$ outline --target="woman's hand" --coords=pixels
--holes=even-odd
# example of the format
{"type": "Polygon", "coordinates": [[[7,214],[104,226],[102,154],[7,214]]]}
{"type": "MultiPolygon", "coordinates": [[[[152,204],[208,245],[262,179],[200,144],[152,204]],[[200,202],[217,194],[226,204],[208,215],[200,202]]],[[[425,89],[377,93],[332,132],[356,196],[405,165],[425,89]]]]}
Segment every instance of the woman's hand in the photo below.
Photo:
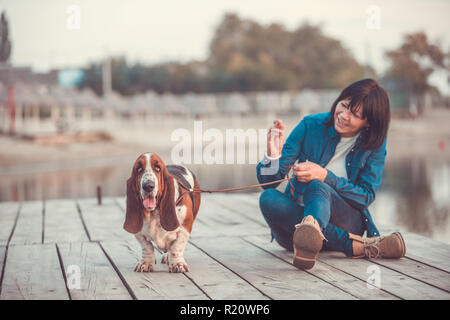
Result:
{"type": "Polygon", "coordinates": [[[281,154],[282,149],[284,144],[284,138],[283,131],[285,127],[282,124],[282,120],[275,120],[273,123],[273,127],[269,129],[267,137],[267,154],[269,157],[278,158],[281,154]]]}
{"type": "Polygon", "coordinates": [[[309,182],[312,180],[317,179],[321,181],[324,181],[327,175],[328,171],[324,168],[319,165],[312,162],[307,161],[294,165],[293,170],[293,172],[298,182],[309,182]]]}

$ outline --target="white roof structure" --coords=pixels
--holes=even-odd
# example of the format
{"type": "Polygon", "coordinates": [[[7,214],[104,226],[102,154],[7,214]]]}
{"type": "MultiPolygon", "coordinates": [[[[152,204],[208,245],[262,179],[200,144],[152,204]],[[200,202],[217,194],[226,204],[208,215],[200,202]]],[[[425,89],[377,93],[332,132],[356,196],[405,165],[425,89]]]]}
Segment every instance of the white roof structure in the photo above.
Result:
{"type": "Polygon", "coordinates": [[[91,107],[97,109],[101,109],[102,107],[102,102],[98,96],[91,90],[87,88],[85,88],[80,91],[77,91],[77,92],[76,96],[75,94],[73,100],[73,104],[77,107],[81,108],[86,107],[91,107]]]}
{"type": "Polygon", "coordinates": [[[292,103],[292,109],[294,110],[305,111],[303,110],[313,111],[318,110],[320,105],[320,98],[316,90],[304,89],[298,93],[293,96],[292,103]]]}
{"type": "Polygon", "coordinates": [[[185,107],[181,102],[175,95],[168,93],[167,94],[163,94],[160,99],[160,101],[158,109],[161,109],[161,112],[165,114],[185,114],[185,107]]]}
{"type": "Polygon", "coordinates": [[[215,96],[212,94],[202,94],[188,93],[182,97],[182,103],[184,104],[186,112],[196,116],[197,115],[208,115],[213,114],[218,112],[218,108],[217,108],[215,96]]]}
{"type": "Polygon", "coordinates": [[[324,90],[319,90],[319,104],[320,106],[318,111],[321,112],[326,112],[330,110],[333,103],[338,97],[340,93],[341,92],[337,90],[328,89],[324,90]]]}
{"type": "Polygon", "coordinates": [[[121,113],[125,113],[129,112],[129,111],[127,107],[125,99],[119,94],[115,92],[111,92],[106,95],[103,96],[101,100],[101,105],[104,110],[111,109],[117,111],[121,113]]]}
{"type": "Polygon", "coordinates": [[[24,84],[25,83],[16,83],[14,86],[14,99],[15,103],[18,103],[22,105],[34,105],[42,103],[48,103],[50,100],[45,98],[46,93],[38,90],[37,86],[24,84]]]}
{"type": "Polygon", "coordinates": [[[271,112],[275,112],[284,110],[289,108],[289,104],[285,102],[286,98],[282,92],[260,92],[256,94],[256,101],[255,108],[256,112],[261,112],[261,113],[270,111],[271,112]]]}
{"type": "Polygon", "coordinates": [[[247,113],[251,111],[251,109],[247,100],[242,94],[238,93],[234,93],[230,94],[227,94],[224,99],[223,104],[220,109],[223,113],[247,113]]]}

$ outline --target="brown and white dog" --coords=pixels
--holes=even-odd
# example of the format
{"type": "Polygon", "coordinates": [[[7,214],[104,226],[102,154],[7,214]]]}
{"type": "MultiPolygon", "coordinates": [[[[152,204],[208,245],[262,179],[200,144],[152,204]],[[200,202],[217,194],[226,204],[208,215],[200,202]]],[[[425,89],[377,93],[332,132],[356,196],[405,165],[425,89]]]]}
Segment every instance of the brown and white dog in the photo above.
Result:
{"type": "Polygon", "coordinates": [[[186,192],[200,187],[195,175],[188,169],[183,166],[175,165],[165,165],[162,159],[154,153],[144,153],[138,157],[133,166],[131,176],[127,181],[127,194],[126,217],[124,225],[125,230],[135,235],[142,248],[142,258],[135,268],[135,272],[152,272],[154,267],[155,259],[153,241],[160,250],[165,252],[162,259],[162,263],[167,263],[169,267],[169,272],[185,272],[190,270],[183,256],[184,250],[191,232],[194,220],[199,209],[201,197],[199,192],[186,192]]]}

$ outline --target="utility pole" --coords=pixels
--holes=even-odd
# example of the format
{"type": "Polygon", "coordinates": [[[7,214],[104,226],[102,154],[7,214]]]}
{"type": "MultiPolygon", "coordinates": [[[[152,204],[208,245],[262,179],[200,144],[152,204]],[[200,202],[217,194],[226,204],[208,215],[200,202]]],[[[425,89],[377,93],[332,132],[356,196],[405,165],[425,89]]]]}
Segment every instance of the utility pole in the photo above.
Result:
{"type": "Polygon", "coordinates": [[[102,65],[102,76],[103,92],[103,96],[105,96],[111,93],[112,89],[112,83],[111,64],[111,58],[107,57],[104,61],[102,65]]]}
{"type": "Polygon", "coordinates": [[[10,123],[9,130],[10,134],[14,134],[15,132],[15,111],[14,92],[14,88],[12,84],[8,87],[8,103],[9,125],[10,123]]]}

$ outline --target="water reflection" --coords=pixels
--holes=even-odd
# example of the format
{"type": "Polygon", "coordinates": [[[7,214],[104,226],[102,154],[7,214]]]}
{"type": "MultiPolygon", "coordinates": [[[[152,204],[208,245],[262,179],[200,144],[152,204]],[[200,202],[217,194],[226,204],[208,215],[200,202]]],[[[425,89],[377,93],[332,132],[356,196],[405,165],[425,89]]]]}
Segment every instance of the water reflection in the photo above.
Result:
{"type": "Polygon", "coordinates": [[[388,162],[384,172],[383,183],[378,192],[376,201],[371,207],[376,222],[385,225],[393,225],[402,227],[409,231],[421,234],[450,244],[450,223],[449,219],[450,211],[450,163],[423,158],[414,158],[388,162]]]}
{"type": "MultiPolygon", "coordinates": [[[[383,182],[377,194],[376,200],[370,208],[376,224],[395,227],[427,236],[450,244],[450,162],[421,158],[392,160],[388,158],[384,172],[383,182]]],[[[0,201],[17,201],[47,199],[96,197],[96,186],[102,186],[102,193],[107,196],[123,196],[125,192],[125,181],[129,176],[133,159],[121,159],[117,164],[101,165],[101,161],[93,167],[86,167],[80,166],[74,169],[48,170],[43,171],[38,169],[20,173],[0,173],[0,201]]],[[[190,165],[189,167],[195,172],[201,183],[203,189],[216,189],[257,183],[255,175],[255,165],[190,165]]]]}

